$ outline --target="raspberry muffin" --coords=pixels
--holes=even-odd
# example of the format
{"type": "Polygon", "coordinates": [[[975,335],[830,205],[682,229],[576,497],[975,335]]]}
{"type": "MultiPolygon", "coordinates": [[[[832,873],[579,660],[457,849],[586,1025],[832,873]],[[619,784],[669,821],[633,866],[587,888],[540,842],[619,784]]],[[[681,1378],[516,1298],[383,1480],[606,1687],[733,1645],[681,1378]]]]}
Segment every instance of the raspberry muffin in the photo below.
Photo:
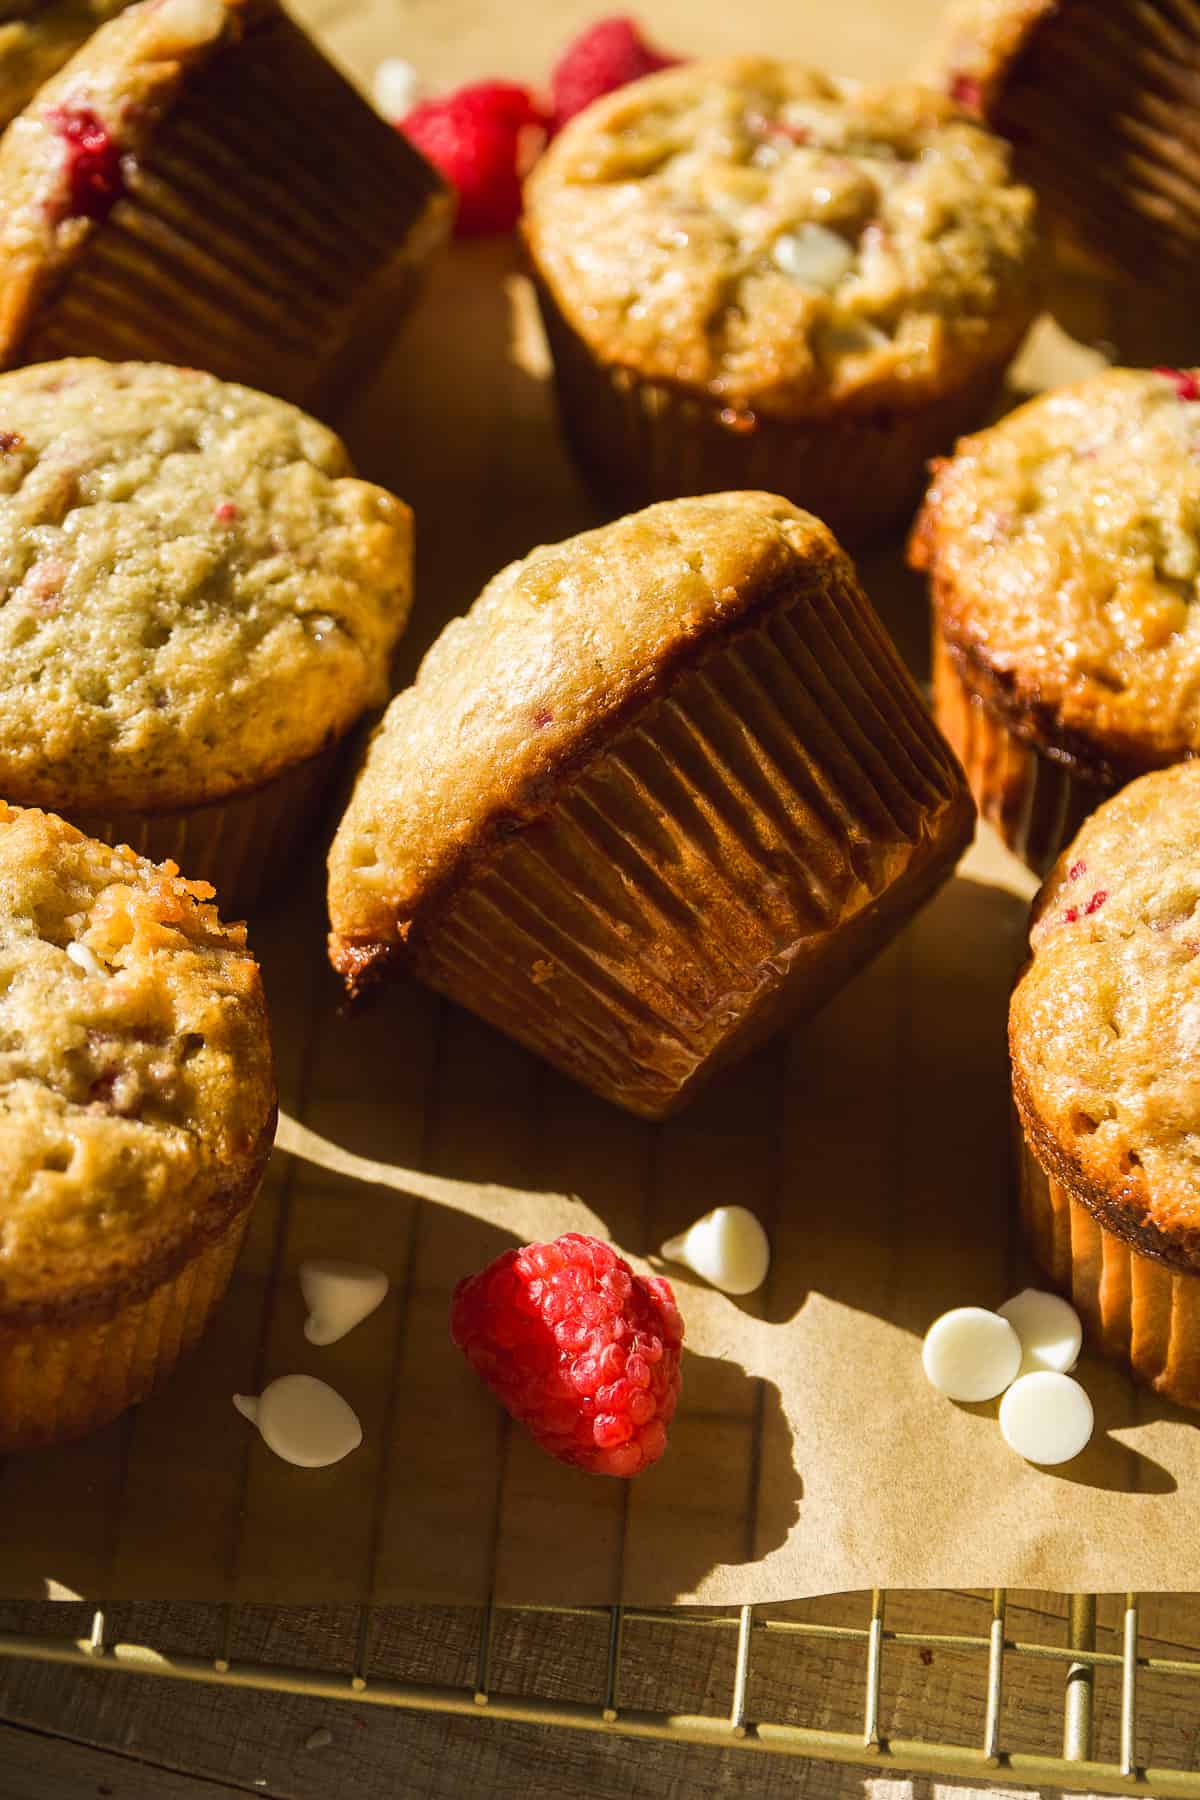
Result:
{"type": "Polygon", "coordinates": [[[105,1423],[159,1384],[198,1336],[229,1278],[274,1134],[275,1094],[263,991],[242,927],[223,926],[202,885],[90,839],[52,814],[0,806],[0,1453],[74,1437],[105,1423]]]}
{"type": "Polygon", "coordinates": [[[394,322],[418,265],[447,227],[450,203],[441,182],[421,157],[362,100],[272,0],[143,0],[102,26],[15,118],[0,144],[0,366],[81,354],[190,363],[326,412],[339,403],[351,376],[394,322]]]}
{"type": "Polygon", "coordinates": [[[929,572],[935,623],[935,701],[938,720],[964,763],[981,811],[1032,868],[1044,873],[1094,805],[1134,776],[1200,752],[1200,370],[1108,371],[1033,400],[990,429],[960,443],[954,457],[938,467],[909,548],[912,564],[929,572]]]}
{"type": "Polygon", "coordinates": [[[410,597],[411,517],[394,496],[352,478],[345,450],[332,432],[283,402],[193,371],[153,365],[71,360],[0,375],[0,794],[64,813],[94,836],[130,844],[158,861],[168,856],[217,887],[223,908],[236,912],[256,902],[270,873],[286,879],[294,870],[294,850],[330,775],[336,745],[364,711],[386,698],[390,654],[406,618],[410,597]]]}
{"type": "Polygon", "coordinates": [[[465,616],[449,624],[376,733],[330,854],[331,960],[353,991],[392,965],[409,969],[611,1100],[652,1119],[679,1108],[709,1075],[795,1013],[814,1008],[877,950],[948,875],[971,833],[973,810],[961,773],[827,527],[776,495],[746,492],[667,502],[528,556],[499,573],[465,616]]]}
{"type": "Polygon", "coordinates": [[[1034,312],[1038,259],[1032,194],[1011,180],[1008,149],[939,96],[913,87],[864,88],[828,79],[793,63],[742,59],[686,65],[636,82],[586,109],[556,138],[526,184],[525,234],[554,358],[564,427],[578,458],[603,487],[632,502],[762,483],[780,489],[845,535],[871,537],[904,520],[918,499],[926,460],[981,417],[1034,312]]]}
{"type": "Polygon", "coordinates": [[[1023,1208],[1036,1256],[1081,1312],[1096,1342],[1159,1392],[1186,1405],[1200,1406],[1200,895],[1200,764],[1187,763],[1137,779],[1097,810],[1059,861],[1035,904],[1031,934],[1032,955],[1012,999],[1010,1033],[1014,1093],[1023,1131],[1023,1208]]]}
{"type": "Polygon", "coordinates": [[[1151,289],[1167,304],[1183,283],[1185,302],[1200,270],[1200,154],[1195,135],[1195,92],[1200,73],[1200,13],[1176,0],[954,0],[924,61],[923,76],[1013,143],[1017,172],[1037,190],[1050,223],[1074,246],[1136,283],[1142,309],[1151,289]]]}
{"type": "Polygon", "coordinates": [[[97,27],[124,9],[131,0],[8,0],[0,24],[0,130],[25,108],[42,84],[55,74],[97,27]]]}

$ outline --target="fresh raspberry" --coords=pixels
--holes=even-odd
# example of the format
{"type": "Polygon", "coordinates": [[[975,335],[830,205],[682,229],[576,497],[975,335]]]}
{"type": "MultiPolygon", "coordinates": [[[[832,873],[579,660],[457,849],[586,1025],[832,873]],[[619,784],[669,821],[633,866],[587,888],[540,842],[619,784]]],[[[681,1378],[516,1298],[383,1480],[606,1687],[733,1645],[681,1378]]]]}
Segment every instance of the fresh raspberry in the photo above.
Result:
{"type": "Polygon", "coordinates": [[[123,191],[120,150],[104,125],[92,109],[63,107],[47,114],[48,122],[67,147],[65,166],[69,188],[68,216],[79,216],[99,220],[106,216],[123,191]]]}
{"type": "Polygon", "coordinates": [[[629,17],[614,17],[597,22],[572,42],[552,71],[551,82],[555,129],[561,126],[596,99],[646,75],[678,64],[683,59],[657,50],[645,42],[635,21],[629,17]]]}
{"type": "Polygon", "coordinates": [[[1158,366],[1153,371],[1171,382],[1179,398],[1185,401],[1200,401],[1200,379],[1196,371],[1165,366],[1158,366]]]}
{"type": "Polygon", "coordinates": [[[506,1251],[480,1272],[458,1283],[451,1307],[451,1337],[506,1408],[551,1456],[595,1473],[631,1478],[657,1460],[666,1448],[666,1430],[678,1401],[683,1323],[667,1280],[638,1276],[608,1244],[575,1232],[551,1242],[506,1251]]]}
{"type": "Polygon", "coordinates": [[[521,180],[545,134],[546,120],[528,90],[511,82],[489,81],[469,85],[441,98],[420,103],[397,123],[397,129],[427,157],[459,194],[456,230],[463,237],[511,231],[521,210],[521,180]]]}

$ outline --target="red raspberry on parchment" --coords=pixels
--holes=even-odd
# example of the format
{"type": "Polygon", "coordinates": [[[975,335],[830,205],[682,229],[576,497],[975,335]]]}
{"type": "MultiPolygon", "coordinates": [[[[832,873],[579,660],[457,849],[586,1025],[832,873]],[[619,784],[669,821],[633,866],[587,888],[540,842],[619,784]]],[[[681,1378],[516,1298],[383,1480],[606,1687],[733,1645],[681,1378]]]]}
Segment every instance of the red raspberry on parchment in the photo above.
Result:
{"type": "Polygon", "coordinates": [[[595,1473],[631,1478],[662,1457],[679,1393],[683,1323],[667,1280],[640,1276],[607,1243],[570,1232],[549,1243],[505,1251],[481,1272],[458,1283],[451,1306],[451,1337],[503,1405],[551,1456],[595,1473]]]}
{"type": "Polygon", "coordinates": [[[642,36],[636,21],[624,15],[598,21],[570,44],[554,68],[551,82],[556,130],[594,100],[648,74],[679,64],[682,59],[654,48],[642,36]]]}
{"type": "Polygon", "coordinates": [[[517,84],[496,80],[470,84],[440,98],[419,103],[395,127],[415,145],[458,192],[456,233],[464,237],[511,231],[520,213],[522,178],[545,138],[546,120],[529,90],[517,84]]]}

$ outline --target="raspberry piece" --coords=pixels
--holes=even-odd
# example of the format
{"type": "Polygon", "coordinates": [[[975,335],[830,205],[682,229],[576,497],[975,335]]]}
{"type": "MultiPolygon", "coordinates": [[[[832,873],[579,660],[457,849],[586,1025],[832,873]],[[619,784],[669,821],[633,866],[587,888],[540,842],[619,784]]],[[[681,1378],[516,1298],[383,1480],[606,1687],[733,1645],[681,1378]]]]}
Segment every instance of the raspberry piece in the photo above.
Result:
{"type": "Polygon", "coordinates": [[[954,74],[950,83],[949,92],[951,99],[964,108],[977,113],[981,112],[983,95],[980,81],[975,77],[962,73],[954,74]]]}
{"type": "Polygon", "coordinates": [[[511,82],[490,81],[468,85],[444,97],[418,104],[395,127],[432,163],[459,194],[456,231],[461,236],[487,235],[511,230],[520,214],[521,180],[545,134],[546,120],[527,89],[511,82]]]}
{"type": "Polygon", "coordinates": [[[1071,866],[1068,871],[1068,879],[1072,881],[1078,880],[1086,870],[1086,861],[1080,860],[1071,866]]]}
{"type": "Polygon", "coordinates": [[[599,21],[572,42],[554,68],[550,81],[556,130],[593,101],[641,77],[678,64],[682,59],[655,49],[646,42],[633,18],[620,16],[599,21]]]}
{"type": "Polygon", "coordinates": [[[1165,366],[1158,366],[1153,371],[1171,382],[1179,398],[1184,401],[1200,401],[1200,379],[1196,371],[1165,366]]]}
{"type": "Polygon", "coordinates": [[[1092,916],[1104,905],[1108,897],[1107,891],[1102,889],[1096,891],[1087,903],[1084,909],[1085,916],[1092,916]]]}
{"type": "Polygon", "coordinates": [[[48,121],[67,148],[65,165],[69,191],[68,215],[100,220],[106,216],[123,191],[120,150],[104,125],[92,109],[59,108],[47,115],[48,121]]]}
{"type": "Polygon", "coordinates": [[[459,1282],[451,1306],[451,1337],[503,1405],[551,1456],[595,1473],[631,1478],[661,1457],[679,1393],[683,1323],[667,1280],[638,1276],[608,1244],[575,1232],[553,1241],[504,1252],[479,1273],[459,1282]]]}

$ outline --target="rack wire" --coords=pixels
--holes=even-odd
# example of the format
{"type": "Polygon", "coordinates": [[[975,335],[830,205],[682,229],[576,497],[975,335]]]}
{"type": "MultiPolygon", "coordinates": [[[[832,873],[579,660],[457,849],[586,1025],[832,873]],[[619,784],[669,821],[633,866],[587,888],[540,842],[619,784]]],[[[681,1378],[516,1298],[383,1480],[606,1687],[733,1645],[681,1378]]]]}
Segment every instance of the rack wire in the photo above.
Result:
{"type": "Polygon", "coordinates": [[[12,1632],[0,1636],[0,1655],[131,1674],[286,1693],[395,1709],[483,1718],[768,1754],[832,1760],[878,1770],[1125,1795],[1153,1795],[1159,1800],[1200,1798],[1200,1769],[1138,1765],[1136,1758],[1139,1700],[1143,1682],[1166,1674],[1195,1684],[1200,1699],[1200,1661],[1145,1653],[1140,1642],[1138,1596],[1123,1596],[1119,1651],[1097,1648],[1097,1596],[1071,1595],[1062,1643],[1025,1642],[1008,1634],[1008,1594],[995,1589],[985,1633],[893,1629],[888,1622],[888,1591],[866,1595],[860,1624],[838,1624],[764,1614],[751,1606],[706,1612],[683,1608],[661,1611],[628,1607],[486,1607],[481,1611],[471,1680],[459,1686],[408,1681],[372,1668],[372,1607],[361,1608],[353,1667],[338,1672],[241,1660],[235,1652],[239,1607],[224,1607],[220,1652],[212,1657],[175,1654],[111,1637],[104,1607],[96,1608],[88,1634],[74,1639],[12,1632]],[[983,1739],[974,1745],[889,1736],[883,1728],[881,1700],[886,1659],[902,1646],[922,1652],[953,1651],[981,1660],[986,1676],[983,1739]],[[721,1713],[650,1711],[622,1703],[626,1633],[633,1623],[734,1634],[735,1652],[727,1705],[721,1713]],[[860,1650],[861,1727],[855,1731],[753,1715],[748,1702],[756,1648],[768,1634],[782,1634],[797,1646],[819,1640],[860,1650]],[[598,1693],[589,1701],[556,1700],[506,1691],[494,1665],[497,1630],[506,1614],[549,1614],[607,1624],[607,1653],[598,1693]],[[1062,1674],[1062,1754],[1020,1748],[1002,1712],[1006,1673],[1018,1659],[1043,1664],[1047,1682],[1062,1674]],[[1113,1671],[1119,1681],[1119,1740],[1112,1760],[1097,1756],[1094,1689],[1100,1671],[1113,1671]]]}

